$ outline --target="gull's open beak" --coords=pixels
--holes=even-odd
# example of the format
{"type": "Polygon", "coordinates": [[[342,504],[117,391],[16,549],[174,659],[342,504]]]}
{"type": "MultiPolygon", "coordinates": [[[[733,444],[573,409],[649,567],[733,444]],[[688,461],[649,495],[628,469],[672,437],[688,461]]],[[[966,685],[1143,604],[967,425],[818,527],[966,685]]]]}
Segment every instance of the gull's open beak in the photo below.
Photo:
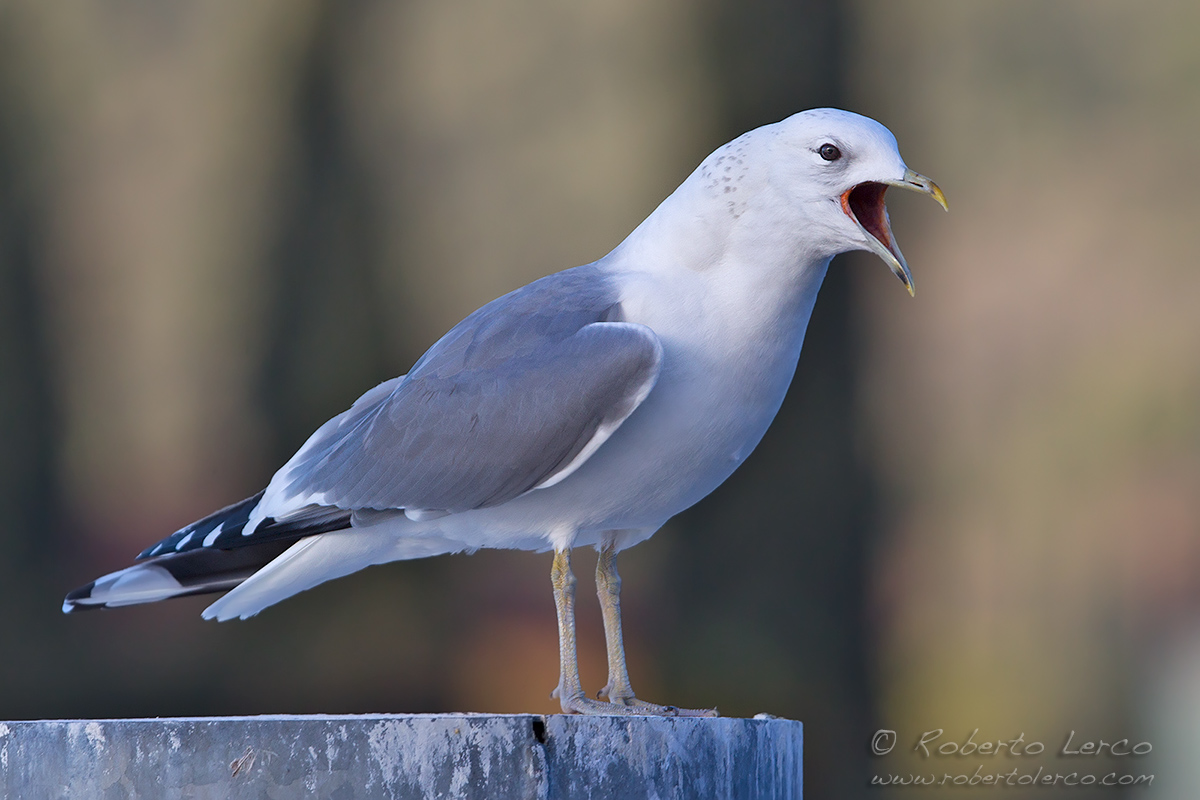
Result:
{"type": "Polygon", "coordinates": [[[907,168],[901,179],[882,182],[867,182],[856,185],[841,195],[841,202],[844,212],[866,233],[870,249],[882,258],[892,271],[904,284],[911,295],[915,295],[911,274],[904,258],[893,237],[884,200],[884,196],[888,186],[895,186],[928,194],[947,211],[948,207],[944,193],[932,180],[907,168]]]}

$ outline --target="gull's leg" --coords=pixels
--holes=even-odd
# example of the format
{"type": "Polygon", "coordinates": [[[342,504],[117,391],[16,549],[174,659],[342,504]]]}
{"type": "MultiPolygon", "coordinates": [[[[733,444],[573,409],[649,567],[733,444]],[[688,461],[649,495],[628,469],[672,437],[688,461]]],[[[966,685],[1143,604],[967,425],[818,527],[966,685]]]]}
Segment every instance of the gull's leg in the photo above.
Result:
{"type": "Polygon", "coordinates": [[[630,685],[625,656],[620,609],[620,597],[621,579],[617,570],[615,546],[610,543],[602,548],[599,554],[596,572],[596,587],[602,611],[606,639],[609,670],[608,682],[598,695],[608,699],[611,705],[632,710],[636,713],[652,715],[685,716],[718,716],[715,709],[692,710],[654,704],[637,699],[630,685]]]}
{"type": "Polygon", "coordinates": [[[626,701],[636,699],[629,680],[625,656],[620,611],[620,597],[621,579],[616,567],[616,555],[612,545],[607,545],[600,551],[596,569],[596,588],[602,612],[606,641],[609,672],[608,682],[597,696],[607,698],[610,702],[625,705],[626,701]]]}
{"type": "Polygon", "coordinates": [[[578,669],[575,623],[575,592],[576,580],[570,568],[570,549],[555,551],[551,574],[558,619],[560,650],[560,678],[558,686],[551,695],[559,699],[564,713],[636,715],[648,713],[643,710],[599,701],[588,698],[582,689],[578,669]]]}
{"type": "Polygon", "coordinates": [[[560,656],[560,681],[552,696],[560,699],[564,712],[569,713],[575,709],[570,707],[577,699],[585,697],[579,680],[575,627],[575,593],[576,579],[571,570],[569,550],[556,550],[552,565],[551,577],[558,621],[560,656]]]}

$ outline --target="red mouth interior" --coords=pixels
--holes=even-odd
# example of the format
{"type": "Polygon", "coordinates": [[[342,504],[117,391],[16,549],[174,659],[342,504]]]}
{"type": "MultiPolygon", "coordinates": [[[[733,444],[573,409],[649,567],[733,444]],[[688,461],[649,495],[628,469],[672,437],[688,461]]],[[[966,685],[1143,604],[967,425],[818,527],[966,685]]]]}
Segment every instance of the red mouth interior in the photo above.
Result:
{"type": "Polygon", "coordinates": [[[865,182],[854,187],[842,195],[842,205],[845,212],[850,215],[868,232],[890,250],[892,246],[884,198],[888,185],[874,182],[865,182]]]}

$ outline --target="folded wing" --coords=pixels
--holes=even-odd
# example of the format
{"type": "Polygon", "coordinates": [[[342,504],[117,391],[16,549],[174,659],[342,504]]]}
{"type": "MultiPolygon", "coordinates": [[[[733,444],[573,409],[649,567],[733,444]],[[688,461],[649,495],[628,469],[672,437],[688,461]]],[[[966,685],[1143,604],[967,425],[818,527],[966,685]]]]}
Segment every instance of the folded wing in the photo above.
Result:
{"type": "MultiPolygon", "coordinates": [[[[662,348],[655,334],[644,326],[621,321],[621,306],[604,277],[595,268],[585,267],[548,277],[481,308],[440,340],[403,379],[379,387],[344,414],[324,425],[276,475],[239,535],[253,539],[257,532],[293,520],[318,518],[335,509],[358,512],[400,510],[416,520],[502,504],[526,492],[558,482],[580,466],[640,404],[652,389],[661,367],[662,348]]],[[[224,545],[220,535],[212,544],[224,545]]]]}

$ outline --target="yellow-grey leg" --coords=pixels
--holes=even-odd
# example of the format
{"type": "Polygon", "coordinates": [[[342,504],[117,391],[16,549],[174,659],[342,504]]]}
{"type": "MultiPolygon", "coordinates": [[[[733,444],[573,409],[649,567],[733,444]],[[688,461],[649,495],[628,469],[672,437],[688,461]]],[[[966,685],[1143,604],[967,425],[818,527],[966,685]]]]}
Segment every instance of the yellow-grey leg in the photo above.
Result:
{"type": "Polygon", "coordinates": [[[622,715],[635,715],[651,713],[641,709],[599,701],[587,697],[581,686],[578,669],[575,624],[575,592],[576,580],[571,570],[569,549],[555,552],[551,574],[558,619],[560,647],[560,681],[552,696],[558,698],[564,713],[622,715]]]}
{"type": "Polygon", "coordinates": [[[608,684],[600,691],[599,696],[607,698],[611,705],[630,709],[637,713],[651,715],[690,716],[717,716],[716,709],[682,709],[671,706],[662,706],[637,699],[630,685],[623,642],[620,607],[621,579],[617,570],[615,546],[609,544],[601,549],[597,563],[596,576],[597,592],[602,611],[606,639],[609,670],[608,684]]]}
{"type": "Polygon", "coordinates": [[[614,548],[610,545],[600,550],[596,570],[596,588],[602,612],[606,641],[609,672],[607,683],[598,696],[607,698],[610,702],[623,704],[634,697],[628,675],[624,649],[620,609],[620,597],[621,579],[616,567],[616,556],[614,548]]]}

